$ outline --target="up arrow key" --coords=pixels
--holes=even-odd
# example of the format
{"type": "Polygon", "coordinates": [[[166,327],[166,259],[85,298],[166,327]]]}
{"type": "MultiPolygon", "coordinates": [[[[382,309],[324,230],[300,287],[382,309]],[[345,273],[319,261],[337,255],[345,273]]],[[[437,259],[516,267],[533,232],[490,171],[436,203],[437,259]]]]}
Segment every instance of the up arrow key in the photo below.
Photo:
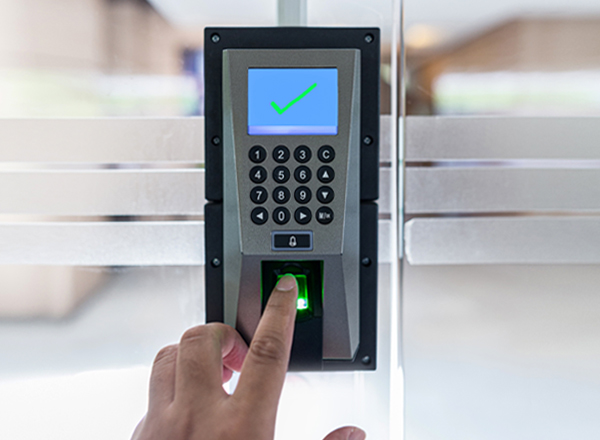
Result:
{"type": "Polygon", "coordinates": [[[332,168],[328,166],[324,166],[320,168],[319,169],[318,174],[318,178],[321,182],[326,183],[328,183],[334,180],[335,174],[332,168]]]}

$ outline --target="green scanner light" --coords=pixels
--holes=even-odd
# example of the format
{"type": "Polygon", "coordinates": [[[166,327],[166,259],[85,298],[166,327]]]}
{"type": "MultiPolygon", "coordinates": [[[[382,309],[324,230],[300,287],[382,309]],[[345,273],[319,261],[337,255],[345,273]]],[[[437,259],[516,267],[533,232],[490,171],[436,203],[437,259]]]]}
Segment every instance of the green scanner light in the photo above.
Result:
{"type": "Polygon", "coordinates": [[[296,279],[298,287],[298,291],[297,310],[306,310],[310,308],[308,296],[307,279],[306,275],[300,274],[283,274],[279,275],[277,281],[285,275],[293,275],[296,279]]]}

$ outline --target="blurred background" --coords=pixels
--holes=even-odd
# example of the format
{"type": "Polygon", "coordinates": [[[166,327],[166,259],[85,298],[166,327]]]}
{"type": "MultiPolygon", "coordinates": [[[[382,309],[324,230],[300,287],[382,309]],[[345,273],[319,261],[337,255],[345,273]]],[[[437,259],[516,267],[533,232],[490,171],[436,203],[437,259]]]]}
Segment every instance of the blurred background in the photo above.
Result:
{"type": "Polygon", "coordinates": [[[202,26],[186,29],[159,10],[151,2],[134,0],[114,0],[52,1],[36,0],[14,1],[10,0],[2,3],[1,10],[0,82],[1,100],[0,115],[4,117],[100,116],[139,115],[171,116],[200,114],[202,98],[202,26]]]}
{"type": "MultiPolygon", "coordinates": [[[[80,1],[8,0],[2,3],[0,53],[0,117],[91,116],[170,116],[202,114],[202,29],[206,24],[263,26],[276,24],[276,1],[253,1],[251,7],[241,5],[235,0],[226,0],[217,7],[206,2],[190,0],[86,0],[80,1]]],[[[600,100],[598,88],[600,5],[592,0],[531,0],[502,2],[458,0],[446,5],[437,0],[409,1],[404,2],[406,62],[406,114],[477,114],[586,115],[597,114],[600,100]]],[[[385,27],[391,26],[382,14],[388,2],[380,0],[369,2],[353,2],[353,7],[343,8],[340,1],[309,2],[310,25],[361,24],[378,23],[385,27]]],[[[382,110],[389,114],[389,89],[383,88],[382,110]]],[[[389,81],[389,62],[381,79],[384,84],[389,81]]],[[[388,40],[383,48],[389,52],[391,46],[388,40]]]]}
{"type": "MultiPolygon", "coordinates": [[[[403,286],[403,335],[406,417],[404,426],[407,440],[572,438],[595,439],[599,437],[600,379],[600,325],[598,295],[600,272],[597,266],[565,266],[413,267],[405,264],[403,286]]],[[[199,266],[87,266],[8,264],[0,264],[0,439],[128,438],[145,411],[149,364],[159,347],[175,341],[187,327],[203,322],[203,269],[199,266]]],[[[381,114],[397,114],[394,106],[398,98],[405,115],[484,116],[600,116],[600,3],[596,0],[407,0],[403,1],[404,96],[393,96],[395,75],[394,26],[401,22],[392,1],[307,1],[309,26],[377,26],[382,27],[381,114]]],[[[47,118],[153,118],[203,116],[203,27],[210,25],[276,26],[278,3],[274,0],[208,2],[195,0],[1,0],[0,5],[0,116],[3,120],[47,118]]],[[[182,173],[203,168],[201,159],[170,163],[60,163],[0,160],[0,173],[10,177],[14,171],[168,170],[182,173]]],[[[0,209],[0,223],[72,222],[202,221],[201,213],[150,215],[54,215],[0,209]]],[[[9,177],[1,190],[17,199],[34,186],[13,187],[9,177]]],[[[382,198],[394,199],[394,177],[382,186],[382,198]]],[[[295,378],[289,388],[302,395],[303,378],[295,378]]],[[[397,169],[392,155],[381,160],[383,168],[397,169]]],[[[18,143],[0,143],[0,153],[12,151],[18,143]]],[[[331,421],[346,422],[337,412],[331,421]]],[[[394,231],[382,241],[395,241],[394,231]]]]}
{"type": "MultiPolygon", "coordinates": [[[[595,182],[582,182],[571,192],[566,186],[586,173],[598,175],[598,136],[568,125],[571,117],[599,128],[600,107],[600,3],[592,0],[453,0],[404,0],[405,112],[408,116],[432,116],[405,126],[405,151],[425,152],[417,144],[428,144],[439,158],[406,159],[405,221],[438,222],[448,226],[463,221],[473,225],[452,242],[452,229],[429,240],[431,263],[408,262],[420,248],[415,240],[406,245],[402,284],[403,308],[406,440],[525,439],[594,439],[600,435],[600,340],[599,265],[570,263],[555,244],[559,235],[568,235],[567,228],[551,233],[543,233],[544,223],[560,219],[581,234],[581,242],[595,240],[599,233],[584,233],[578,224],[579,218],[594,221],[599,209],[595,182]],[[511,244],[510,222],[539,222],[528,234],[535,242],[534,246],[521,235],[522,244],[511,244]],[[548,127],[536,129],[537,117],[556,117],[557,130],[550,136],[548,127]],[[591,197],[589,206],[560,204],[559,197],[582,201],[587,193],[591,197]],[[469,242],[470,255],[461,261],[456,243],[469,242]],[[542,251],[544,247],[567,264],[549,264],[542,251]],[[436,199],[419,213],[407,203],[436,199]],[[535,172],[549,176],[537,193],[535,172]],[[524,255],[538,248],[538,256],[526,263],[524,255]],[[490,225],[486,234],[477,235],[477,225],[490,225]],[[503,252],[513,252],[511,262],[498,256],[503,252]],[[498,247],[493,250],[486,238],[498,239],[498,247]],[[454,118],[446,123],[434,116],[454,118]],[[491,130],[479,130],[479,124],[486,124],[491,130]],[[533,201],[547,200],[543,206],[533,201]]],[[[578,241],[576,255],[586,246],[578,241]]]]}

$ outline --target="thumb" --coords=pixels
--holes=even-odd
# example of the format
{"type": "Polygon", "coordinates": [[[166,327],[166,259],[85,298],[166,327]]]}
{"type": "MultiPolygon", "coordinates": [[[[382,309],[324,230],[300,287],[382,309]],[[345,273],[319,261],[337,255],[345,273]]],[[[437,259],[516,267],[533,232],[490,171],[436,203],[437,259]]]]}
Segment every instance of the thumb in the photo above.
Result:
{"type": "Polygon", "coordinates": [[[366,440],[366,433],[360,429],[356,427],[344,427],[336,430],[327,435],[324,440],[366,440]]]}

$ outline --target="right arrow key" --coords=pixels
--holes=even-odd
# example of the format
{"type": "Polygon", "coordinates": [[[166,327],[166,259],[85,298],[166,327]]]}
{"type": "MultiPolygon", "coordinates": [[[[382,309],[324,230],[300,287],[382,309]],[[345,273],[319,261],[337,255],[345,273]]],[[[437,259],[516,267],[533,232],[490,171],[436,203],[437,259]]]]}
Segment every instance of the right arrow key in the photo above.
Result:
{"type": "Polygon", "coordinates": [[[309,208],[305,207],[299,207],[295,212],[295,218],[296,222],[303,225],[307,224],[311,221],[312,217],[312,214],[309,208]]]}

